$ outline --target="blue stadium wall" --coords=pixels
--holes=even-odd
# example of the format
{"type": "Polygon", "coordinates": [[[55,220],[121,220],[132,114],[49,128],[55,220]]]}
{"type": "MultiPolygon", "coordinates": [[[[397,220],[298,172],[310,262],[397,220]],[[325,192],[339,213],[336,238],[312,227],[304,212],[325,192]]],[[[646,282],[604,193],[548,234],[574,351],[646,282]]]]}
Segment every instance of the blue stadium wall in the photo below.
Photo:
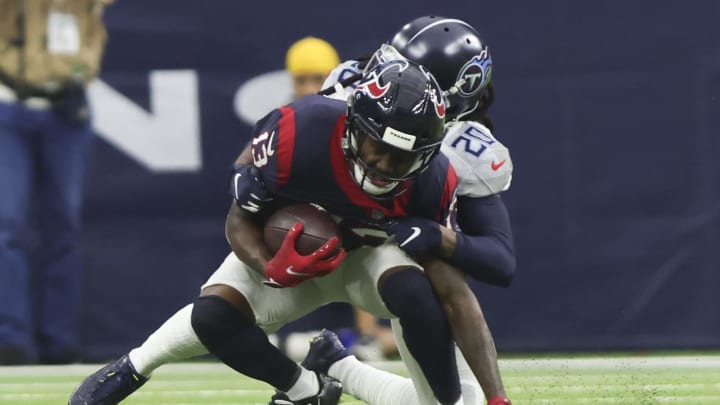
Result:
{"type": "MultiPolygon", "coordinates": [[[[224,238],[228,169],[252,130],[241,118],[244,108],[259,108],[273,92],[261,78],[283,69],[285,49],[296,39],[311,34],[331,41],[345,60],[372,50],[413,17],[432,13],[463,18],[478,27],[491,47],[498,98],[493,112],[498,137],[510,147],[515,167],[513,186],[505,195],[516,237],[518,264],[516,280],[509,290],[476,285],[500,351],[689,348],[720,348],[720,23],[720,1],[623,1],[483,2],[475,1],[353,2],[320,1],[301,3],[254,2],[249,8],[241,2],[156,0],[151,2],[118,1],[105,15],[110,34],[101,89],[94,89],[95,110],[104,111],[90,173],[83,240],[86,259],[82,316],[82,337],[88,358],[114,356],[139,343],[169,315],[196,297],[202,283],[229,252],[224,238]],[[175,99],[196,115],[162,110],[158,104],[171,105],[175,99]],[[247,90],[244,105],[239,101],[241,89],[247,90]],[[261,83],[251,92],[248,83],[261,83]]],[[[343,324],[334,315],[342,310],[329,312],[313,323],[343,324]]]]}

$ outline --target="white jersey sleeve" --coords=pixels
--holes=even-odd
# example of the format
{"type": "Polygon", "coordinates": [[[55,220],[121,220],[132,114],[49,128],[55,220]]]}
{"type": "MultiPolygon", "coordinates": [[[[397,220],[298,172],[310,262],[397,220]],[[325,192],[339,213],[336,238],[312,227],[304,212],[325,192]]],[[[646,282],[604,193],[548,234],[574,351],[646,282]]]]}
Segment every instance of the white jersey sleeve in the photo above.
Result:
{"type": "Polygon", "coordinates": [[[507,148],[494,137],[489,129],[480,123],[472,121],[459,121],[447,125],[445,129],[445,137],[440,151],[447,156],[456,172],[458,179],[457,196],[484,197],[506,191],[510,186],[512,175],[513,165],[507,148]]]}
{"type": "Polygon", "coordinates": [[[350,60],[342,63],[333,69],[325,80],[322,86],[322,89],[333,87],[336,87],[335,92],[327,96],[334,99],[347,100],[347,96],[351,93],[356,85],[356,83],[352,83],[344,88],[340,87],[340,82],[348,78],[361,72],[361,70],[358,66],[359,62],[354,60],[350,60]]]}

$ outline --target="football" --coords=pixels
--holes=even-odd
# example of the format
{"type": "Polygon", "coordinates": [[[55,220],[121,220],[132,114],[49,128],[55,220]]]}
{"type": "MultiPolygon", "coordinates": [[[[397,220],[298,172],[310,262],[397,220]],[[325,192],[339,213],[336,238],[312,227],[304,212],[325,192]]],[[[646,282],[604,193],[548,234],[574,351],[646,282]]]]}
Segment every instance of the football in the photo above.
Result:
{"type": "MultiPolygon", "coordinates": [[[[273,255],[278,251],[289,229],[295,224],[299,222],[303,223],[303,231],[297,239],[295,247],[297,252],[302,255],[309,255],[327,242],[331,237],[336,236],[340,237],[340,229],[329,213],[318,206],[311,204],[293,204],[281,208],[274,212],[266,221],[264,227],[264,240],[273,255]]],[[[340,243],[336,251],[340,249],[342,243],[340,243]]]]}

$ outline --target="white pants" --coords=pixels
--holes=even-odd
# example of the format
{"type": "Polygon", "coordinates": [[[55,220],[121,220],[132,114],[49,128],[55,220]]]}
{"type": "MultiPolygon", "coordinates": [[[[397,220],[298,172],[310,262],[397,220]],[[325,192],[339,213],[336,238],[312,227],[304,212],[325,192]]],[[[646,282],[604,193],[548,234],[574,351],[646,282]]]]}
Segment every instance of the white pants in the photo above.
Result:
{"type": "Polygon", "coordinates": [[[221,265],[210,277],[202,287],[219,284],[230,286],[244,295],[253,310],[257,324],[267,333],[272,333],[284,325],[325,304],[332,302],[345,302],[350,303],[380,318],[389,319],[395,317],[386,307],[380,296],[377,286],[379,278],[388,270],[398,267],[410,267],[422,271],[421,267],[394,244],[384,244],[377,247],[361,247],[348,253],[340,266],[331,274],[306,281],[293,288],[274,288],[262,284],[264,277],[240,261],[233,253],[229,254],[221,265]]]}
{"type": "MultiPolygon", "coordinates": [[[[377,289],[378,280],[385,271],[398,267],[410,267],[422,271],[421,267],[395,245],[385,244],[378,247],[363,247],[348,253],[342,264],[330,275],[309,280],[293,288],[272,288],[262,284],[264,277],[245,265],[231,252],[202,287],[220,284],[230,286],[243,294],[253,309],[258,326],[268,333],[274,332],[282,326],[329,302],[348,302],[365,310],[380,318],[390,319],[395,318],[384,305],[377,289]]],[[[142,370],[148,373],[163,364],[202,354],[206,352],[190,325],[192,306],[188,306],[179,311],[149,337],[142,346],[131,351],[130,356],[136,367],[140,364],[142,370]]],[[[404,361],[409,369],[413,384],[408,389],[416,392],[421,405],[437,403],[421,370],[404,345],[399,324],[396,319],[393,324],[404,361]]],[[[471,392],[482,392],[468,367],[459,367],[463,388],[463,395],[467,396],[471,392]],[[472,381],[469,388],[465,381],[472,381]]],[[[458,355],[459,366],[465,364],[458,355]]]]}

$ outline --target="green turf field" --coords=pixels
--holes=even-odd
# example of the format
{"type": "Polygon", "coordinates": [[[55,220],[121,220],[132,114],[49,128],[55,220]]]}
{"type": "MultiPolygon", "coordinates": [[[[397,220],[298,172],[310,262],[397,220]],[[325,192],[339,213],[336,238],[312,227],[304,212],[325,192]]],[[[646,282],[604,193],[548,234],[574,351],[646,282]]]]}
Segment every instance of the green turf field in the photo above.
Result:
{"type": "MultiPolygon", "coordinates": [[[[530,359],[514,358],[501,361],[501,369],[510,395],[516,405],[563,404],[612,404],[645,405],[653,404],[720,405],[720,355],[707,356],[669,356],[553,358],[530,359]]],[[[142,389],[122,404],[157,404],[266,404],[272,392],[269,386],[240,376],[221,365],[213,363],[186,363],[163,366],[142,389]]],[[[95,370],[98,366],[75,365],[61,366],[0,367],[0,404],[33,404],[42,405],[65,404],[71,390],[84,376],[95,370]]],[[[380,367],[402,374],[402,364],[397,362],[380,363],[380,367]]],[[[363,404],[347,396],[342,404],[363,404]]]]}

